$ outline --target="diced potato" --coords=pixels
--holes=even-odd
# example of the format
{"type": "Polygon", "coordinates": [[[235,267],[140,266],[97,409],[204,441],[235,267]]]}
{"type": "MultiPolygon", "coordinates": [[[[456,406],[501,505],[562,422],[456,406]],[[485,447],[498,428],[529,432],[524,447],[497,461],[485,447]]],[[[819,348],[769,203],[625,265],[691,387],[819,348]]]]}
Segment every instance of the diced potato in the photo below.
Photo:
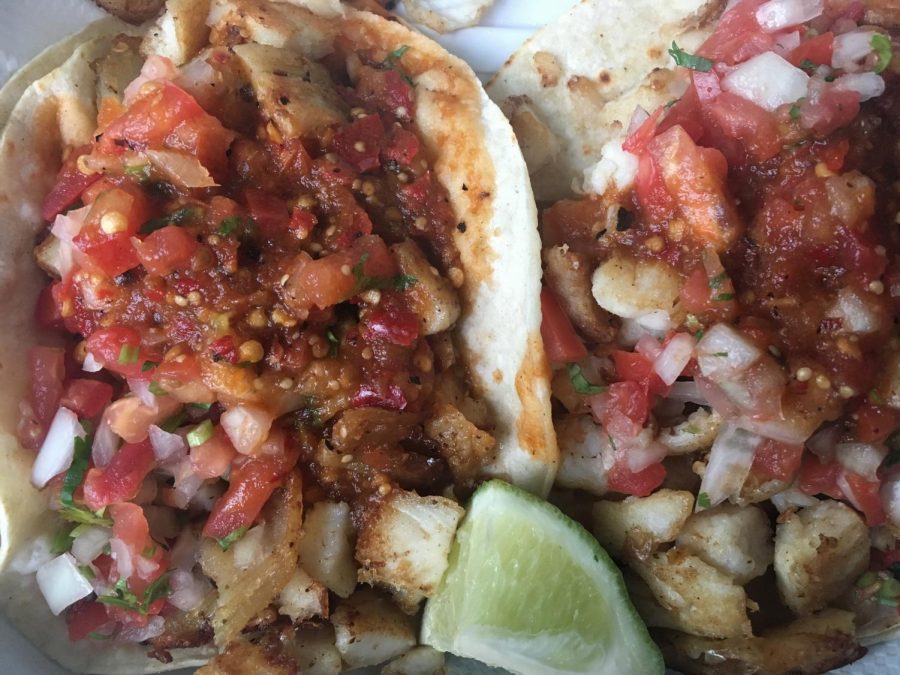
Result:
{"type": "Polygon", "coordinates": [[[206,19],[209,12],[210,0],[166,0],[166,11],[147,32],[140,51],[146,56],[155,54],[169,58],[177,65],[182,65],[191,59],[208,43],[209,29],[206,24],[206,19]]]}
{"type": "Polygon", "coordinates": [[[684,455],[707,449],[711,447],[717,435],[722,423],[721,417],[715,411],[711,411],[704,408],[698,408],[684,421],[672,427],[665,428],[661,430],[657,440],[669,450],[668,455],[684,455]]]}
{"type": "Polygon", "coordinates": [[[349,504],[341,502],[318,502],[309,509],[303,524],[303,534],[299,543],[299,555],[300,565],[313,577],[339,596],[345,598],[351,595],[357,583],[357,575],[356,564],[353,557],[353,545],[354,529],[351,521],[349,504]]]}
{"type": "Polygon", "coordinates": [[[666,330],[681,322],[676,308],[682,283],[681,279],[675,270],[664,262],[647,259],[638,260],[622,255],[609,257],[597,269],[592,276],[592,289],[595,300],[605,310],[616,316],[635,320],[646,328],[653,330],[666,330]]]}
{"type": "Polygon", "coordinates": [[[329,611],[328,590],[324,585],[314,579],[299,566],[282,590],[278,600],[279,606],[279,613],[289,616],[294,623],[299,623],[316,618],[328,618],[329,611]]]}
{"type": "Polygon", "coordinates": [[[196,675],[246,675],[250,673],[257,675],[297,675],[297,663],[285,651],[277,641],[269,640],[259,644],[255,644],[242,640],[237,640],[230,643],[222,653],[210,660],[207,664],[196,671],[196,675]]]}
{"type": "Polygon", "coordinates": [[[655,553],[646,560],[631,560],[629,565],[648,585],[660,607],[668,613],[671,625],[685,632],[700,636],[721,638],[752,635],[751,627],[747,612],[747,598],[743,588],[736,584],[732,579],[697,557],[674,548],[666,552],[655,553]]]}
{"type": "Polygon", "coordinates": [[[333,627],[329,624],[318,625],[308,624],[297,629],[293,642],[292,652],[299,667],[299,672],[305,675],[339,675],[342,670],[341,654],[335,645],[335,632],[333,627]]]}
{"type": "Polygon", "coordinates": [[[368,513],[360,530],[356,548],[356,557],[360,564],[359,581],[382,585],[401,594],[402,606],[407,611],[414,612],[420,600],[434,592],[447,567],[450,548],[458,523],[465,511],[458,504],[446,498],[434,496],[422,497],[415,493],[395,489],[368,513]]]}
{"type": "Polygon", "coordinates": [[[346,106],[338,95],[327,71],[320,65],[293,51],[257,44],[248,43],[233,46],[233,51],[241,62],[259,103],[261,113],[274,123],[283,138],[310,136],[323,127],[346,121],[346,106]]]}
{"type": "Polygon", "coordinates": [[[406,292],[411,301],[411,306],[420,319],[423,335],[430,335],[445,331],[453,327],[460,315],[461,309],[458,294],[449,280],[443,277],[430,263],[416,243],[408,239],[391,247],[402,274],[413,277],[416,281],[406,292]]]}
{"type": "Polygon", "coordinates": [[[771,526],[768,517],[758,506],[739,507],[725,503],[712,509],[699,512],[691,516],[678,536],[677,543],[679,547],[695,555],[735,580],[738,584],[743,585],[750,580],[763,574],[773,561],[774,551],[771,526]]]}
{"type": "Polygon", "coordinates": [[[557,435],[560,459],[556,480],[556,486],[581,489],[598,496],[604,495],[607,490],[607,468],[604,455],[609,457],[610,466],[612,462],[612,452],[607,435],[593,420],[590,415],[571,415],[562,419],[557,426],[557,435]]]}
{"type": "Polygon", "coordinates": [[[335,630],[336,646],[346,664],[352,668],[376,665],[402,654],[417,643],[412,619],[399,610],[394,604],[372,589],[360,589],[349,598],[340,602],[332,613],[331,620],[335,630]]]}
{"type": "Polygon", "coordinates": [[[830,601],[843,594],[868,567],[870,545],[869,530],[862,518],[851,508],[838,501],[824,500],[817,504],[783,516],[776,528],[774,566],[779,593],[787,606],[799,617],[825,607],[830,601]]]}
{"type": "Polygon", "coordinates": [[[596,502],[593,507],[593,533],[610,555],[618,558],[647,557],[660,543],[673,542],[693,510],[694,498],[691,493],[663,489],[647,497],[629,497],[620,502],[604,501],[596,502]]]}
{"type": "Polygon", "coordinates": [[[204,539],[201,546],[200,563],[205,574],[215,582],[218,590],[218,600],[212,616],[212,622],[216,645],[222,647],[235,639],[253,618],[265,610],[277,597],[292,576],[297,565],[297,549],[301,531],[302,515],[301,480],[299,474],[293,473],[282,488],[275,491],[263,511],[262,517],[266,524],[266,540],[263,554],[257,563],[244,570],[234,564],[234,547],[224,552],[213,539],[204,539]]]}
{"type": "Polygon", "coordinates": [[[450,403],[437,403],[424,425],[425,435],[438,443],[442,456],[447,462],[457,483],[469,483],[478,476],[482,468],[493,460],[497,441],[487,432],[480,429],[467,419],[460,410],[450,403]]]}
{"type": "Polygon", "coordinates": [[[394,659],[381,669],[381,675],[442,675],[446,672],[445,665],[445,658],[443,653],[426,646],[416,646],[404,654],[394,659]]]}

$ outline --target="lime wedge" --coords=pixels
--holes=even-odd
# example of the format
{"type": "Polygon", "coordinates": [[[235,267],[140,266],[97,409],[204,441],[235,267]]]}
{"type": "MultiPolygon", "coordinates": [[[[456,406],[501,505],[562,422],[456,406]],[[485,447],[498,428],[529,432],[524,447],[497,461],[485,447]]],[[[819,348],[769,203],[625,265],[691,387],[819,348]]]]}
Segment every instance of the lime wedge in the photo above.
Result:
{"type": "Polygon", "coordinates": [[[626,675],[664,673],[663,659],[628,598],[620,571],[589,533],[550,504],[504,482],[495,480],[483,484],[475,493],[451,551],[449,567],[437,592],[425,605],[421,642],[437,649],[526,675],[580,673],[626,675]]]}

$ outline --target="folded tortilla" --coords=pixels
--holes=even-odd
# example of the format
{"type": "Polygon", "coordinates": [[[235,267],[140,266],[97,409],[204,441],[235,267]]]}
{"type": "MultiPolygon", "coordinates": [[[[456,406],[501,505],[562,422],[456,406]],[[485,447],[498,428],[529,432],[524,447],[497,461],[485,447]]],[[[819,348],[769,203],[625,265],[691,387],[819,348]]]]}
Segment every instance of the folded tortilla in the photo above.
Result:
{"type": "MultiPolygon", "coordinates": [[[[16,431],[19,401],[25,398],[29,379],[26,354],[30,346],[48,341],[33,324],[33,307],[46,278],[32,260],[36,235],[46,227],[41,218],[41,204],[61,165],[63,148],[88,143],[96,125],[98,87],[110,85],[101,81],[101,63],[119,34],[143,36],[142,52],[165,55],[179,64],[190,60],[207,44],[209,25],[240,24],[252,42],[295,50],[315,60],[329,53],[335,40],[392,51],[408,44],[410,51],[404,60],[415,79],[419,135],[435,157],[434,172],[447,191],[461,226],[453,233],[464,269],[463,316],[455,330],[472,388],[492,410],[498,449],[497,460],[483,471],[545,496],[554,479],[558,457],[549,404],[549,373],[540,336],[540,243],[536,226],[536,212],[524,161],[507,120],[486,95],[469,67],[428,39],[395,22],[327,0],[281,3],[258,0],[224,0],[207,4],[190,0],[169,0],[167,12],[155,23],[136,28],[109,18],[41,54],[0,92],[0,123],[6,122],[0,142],[0,313],[4,317],[0,340],[0,463],[0,602],[15,625],[47,654],[72,671],[121,674],[159,671],[204,663],[209,655],[204,649],[172,650],[174,660],[167,665],[148,658],[141,646],[68,641],[64,619],[50,615],[32,575],[17,572],[32,542],[52,530],[54,519],[48,511],[47,497],[30,486],[31,455],[17,446],[16,431]]],[[[116,84],[137,74],[123,63],[116,84]]]]}

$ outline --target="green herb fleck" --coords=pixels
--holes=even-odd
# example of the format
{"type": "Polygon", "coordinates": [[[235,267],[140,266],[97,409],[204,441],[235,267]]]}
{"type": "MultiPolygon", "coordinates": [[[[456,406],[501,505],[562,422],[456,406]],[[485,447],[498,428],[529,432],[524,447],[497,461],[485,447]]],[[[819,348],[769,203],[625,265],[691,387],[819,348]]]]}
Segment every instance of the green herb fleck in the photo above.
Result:
{"type": "Polygon", "coordinates": [[[97,631],[93,631],[88,634],[88,638],[95,640],[107,640],[111,639],[114,635],[105,635],[97,631]]]}
{"type": "Polygon", "coordinates": [[[706,509],[710,508],[711,504],[711,500],[706,492],[699,492],[697,499],[697,504],[700,509],[706,509]]]}
{"type": "Polygon", "coordinates": [[[339,347],[340,341],[331,329],[326,330],[326,336],[329,343],[329,356],[333,358],[338,356],[339,347]]]}
{"type": "Polygon", "coordinates": [[[142,365],[141,372],[147,372],[160,365],[158,362],[146,360],[142,365]]]}
{"type": "Polygon", "coordinates": [[[800,68],[808,72],[815,71],[818,67],[818,65],[809,59],[803,59],[799,65],[800,68]]]}
{"type": "Polygon", "coordinates": [[[728,278],[726,273],[724,271],[710,278],[708,282],[709,289],[716,289],[720,287],[728,278]]]}
{"type": "Polygon", "coordinates": [[[391,52],[388,56],[388,61],[394,62],[402,58],[406,52],[410,49],[410,45],[403,45],[391,52]]]}
{"type": "Polygon", "coordinates": [[[112,527],[113,523],[111,519],[104,516],[105,509],[101,509],[96,512],[91,511],[85,507],[77,505],[65,506],[58,512],[62,518],[68,521],[85,525],[94,525],[102,527],[112,527]]]}
{"type": "Polygon", "coordinates": [[[175,414],[163,421],[159,426],[160,428],[169,433],[172,433],[182,425],[186,419],[186,414],[182,411],[175,414]]]}
{"type": "Polygon", "coordinates": [[[143,595],[143,599],[139,600],[135,594],[128,589],[127,580],[121,578],[114,587],[114,594],[97,596],[97,601],[106,604],[118,606],[145,614],[149,611],[150,605],[160,598],[169,594],[168,572],[155,580],[148,586],[143,595]]]}
{"type": "Polygon", "coordinates": [[[118,363],[122,365],[127,365],[137,363],[140,350],[138,346],[125,343],[120,348],[118,356],[118,363]]]}
{"type": "Polygon", "coordinates": [[[874,72],[878,74],[882,73],[887,69],[891,62],[893,57],[891,41],[884,33],[874,33],[871,39],[870,44],[877,57],[877,61],[875,67],[874,72]]]}
{"type": "Polygon", "coordinates": [[[805,97],[802,97],[795,103],[790,107],[789,114],[790,118],[795,120],[800,118],[801,114],[801,104],[805,101],[805,97]]]}
{"type": "Polygon", "coordinates": [[[190,407],[200,410],[207,411],[211,408],[212,404],[210,403],[189,403],[190,407]]]}
{"type": "Polygon", "coordinates": [[[400,274],[389,279],[390,286],[399,291],[404,291],[414,286],[418,282],[417,278],[411,275],[400,274]]]}
{"type": "Polygon", "coordinates": [[[413,276],[401,274],[393,277],[370,277],[365,274],[364,267],[369,257],[368,253],[364,253],[352,268],[352,273],[356,282],[354,292],[354,296],[368,290],[376,289],[380,290],[387,289],[392,289],[400,291],[404,291],[410,288],[417,283],[417,279],[413,276]]]}
{"type": "Polygon", "coordinates": [[[216,540],[222,551],[228,551],[231,545],[243,537],[247,530],[247,527],[243,526],[234,530],[223,538],[216,540]]]}
{"type": "Polygon", "coordinates": [[[157,550],[156,544],[154,543],[144,548],[141,555],[145,558],[150,559],[154,556],[157,550]]]}
{"type": "Polygon", "coordinates": [[[70,550],[74,538],[72,534],[73,528],[69,524],[65,524],[55,531],[51,540],[50,552],[54,555],[59,555],[70,550]]]}
{"type": "Polygon", "coordinates": [[[877,404],[875,405],[880,405],[884,404],[884,400],[876,389],[872,388],[868,393],[868,397],[872,403],[877,404]]]}
{"type": "Polygon", "coordinates": [[[76,507],[74,500],[74,493],[83,480],[88,467],[91,455],[91,444],[87,437],[75,437],[74,442],[74,450],[72,462],[64,477],[59,499],[63,508],[76,507]]]}
{"type": "Polygon", "coordinates": [[[713,299],[717,301],[729,301],[735,298],[735,293],[723,293],[716,295],[713,299]]]}
{"type": "Polygon", "coordinates": [[[155,396],[164,396],[168,395],[168,391],[162,387],[159,383],[155,381],[151,381],[147,389],[155,396]]]}
{"type": "Polygon", "coordinates": [[[125,165],[124,171],[126,175],[136,178],[142,182],[150,179],[150,168],[149,164],[141,164],[139,165],[125,165]]]}
{"type": "Polygon", "coordinates": [[[213,436],[213,424],[211,420],[205,420],[186,434],[186,439],[190,447],[196,447],[208,441],[213,436]]]}
{"type": "Polygon", "coordinates": [[[568,363],[566,367],[569,377],[576,392],[583,395],[594,395],[602,392],[607,388],[603,386],[592,384],[584,375],[580,366],[575,363],[568,363]]]}
{"type": "Polygon", "coordinates": [[[671,47],[668,52],[672,57],[677,65],[690,69],[702,72],[709,72],[713,66],[713,62],[709,59],[699,56],[690,54],[679,47],[674,40],[671,47]]]}
{"type": "Polygon", "coordinates": [[[82,565],[77,567],[83,576],[89,580],[95,579],[96,575],[90,565],[82,565]]]}
{"type": "Polygon", "coordinates": [[[189,223],[196,219],[199,214],[198,209],[189,207],[185,207],[165,216],[148,220],[140,228],[139,233],[143,235],[147,235],[170,224],[181,225],[189,223]]]}
{"type": "Polygon", "coordinates": [[[681,99],[675,98],[667,102],[664,107],[668,110],[669,109],[675,105],[681,99]]]}
{"type": "Polygon", "coordinates": [[[238,216],[231,216],[224,219],[223,220],[217,232],[218,235],[226,237],[233,233],[242,223],[242,218],[238,216]]]}
{"type": "Polygon", "coordinates": [[[716,352],[712,354],[712,356],[719,357],[726,357],[726,359],[729,355],[730,354],[726,351],[722,351],[720,352],[716,352]]]}
{"type": "Polygon", "coordinates": [[[701,429],[697,426],[692,424],[689,424],[685,429],[688,433],[696,435],[701,433],[701,429]]]}

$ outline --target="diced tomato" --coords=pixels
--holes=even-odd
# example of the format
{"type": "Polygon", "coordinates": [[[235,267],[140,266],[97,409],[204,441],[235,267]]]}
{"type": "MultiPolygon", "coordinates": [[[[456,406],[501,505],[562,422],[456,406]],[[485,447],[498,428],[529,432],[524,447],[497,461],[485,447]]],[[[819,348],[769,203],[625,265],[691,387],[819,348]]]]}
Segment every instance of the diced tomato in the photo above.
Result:
{"type": "MultiPolygon", "coordinates": [[[[132,573],[128,578],[128,588],[141,599],[147,586],[164,572],[168,565],[162,548],[150,536],[148,523],[141,507],[131,502],[113,503],[109,508],[109,514],[113,520],[112,537],[124,542],[133,560],[132,573]]],[[[109,614],[121,620],[128,620],[128,615],[118,614],[108,610],[109,614]]],[[[162,604],[153,604],[149,613],[157,612],[162,608],[162,604]]],[[[119,573],[117,569],[110,572],[110,580],[119,573]]]]}
{"type": "Polygon", "coordinates": [[[402,389],[385,377],[381,377],[369,382],[361,383],[351,402],[353,407],[377,407],[390,410],[402,411],[407,407],[408,401],[402,389]]]}
{"type": "Polygon", "coordinates": [[[881,486],[880,481],[869,481],[855,473],[847,472],[844,477],[851,493],[845,496],[858,510],[862,511],[869,526],[873,527],[883,524],[886,519],[879,492],[881,486]]]}
{"type": "Polygon", "coordinates": [[[801,126],[812,131],[817,138],[825,138],[835,131],[848,125],[857,117],[860,109],[860,97],[856,91],[838,89],[832,84],[824,84],[817,88],[811,88],[810,94],[799,106],[800,120],[801,126]]]}
{"type": "Polygon", "coordinates": [[[284,455],[266,455],[250,458],[233,467],[230,477],[229,486],[224,495],[217,500],[203,529],[203,536],[221,539],[240,528],[249,528],[253,523],[275,489],[279,487],[298,460],[299,455],[296,450],[287,450],[284,455]]]}
{"type": "Polygon", "coordinates": [[[645,153],[640,156],[638,168],[634,183],[634,194],[639,209],[650,222],[665,222],[675,214],[677,204],[667,188],[656,161],[649,154],[645,153]]]}
{"type": "Polygon", "coordinates": [[[47,329],[60,329],[64,328],[64,320],[59,306],[54,298],[53,292],[53,288],[62,284],[62,282],[54,282],[53,284],[45,286],[41,289],[35,308],[35,321],[41,327],[47,329]]]}
{"type": "Polygon", "coordinates": [[[835,139],[830,141],[816,146],[817,154],[821,161],[825,163],[830,170],[836,173],[840,172],[843,167],[850,148],[849,140],[845,138],[835,139]]]}
{"type": "Polygon", "coordinates": [[[83,600],[76,603],[66,610],[65,617],[68,630],[69,640],[76,641],[84,639],[110,622],[105,605],[92,600],[83,600]]]}
{"type": "Polygon", "coordinates": [[[679,296],[682,306],[687,312],[695,314],[700,314],[706,311],[710,307],[711,299],[711,290],[709,287],[709,278],[703,268],[698,268],[691,273],[679,292],[679,296]]]}
{"type": "Polygon", "coordinates": [[[100,364],[106,369],[127,377],[141,377],[142,368],[145,361],[154,359],[150,358],[141,347],[141,341],[139,333],[134,329],[123,326],[115,326],[108,328],[100,328],[90,335],[86,342],[87,349],[100,364]]]}
{"type": "Polygon", "coordinates": [[[219,179],[226,174],[228,166],[228,150],[234,138],[234,133],[224,127],[218,119],[210,115],[203,115],[180,122],[165,139],[165,145],[170,148],[183,150],[196,157],[212,176],[219,179]]]}
{"type": "Polygon", "coordinates": [[[405,295],[396,292],[382,291],[380,301],[366,317],[362,330],[362,334],[367,341],[384,340],[393,344],[408,347],[418,339],[420,331],[420,324],[418,316],[413,312],[405,295]]]}
{"type": "Polygon", "coordinates": [[[155,463],[154,452],[148,439],[138,443],[126,443],[114,454],[109,464],[103,468],[92,468],[88,470],[84,485],[84,499],[89,508],[96,510],[117,502],[129,501],[135,497],[144,479],[152,469],[155,463]]]}
{"type": "Polygon", "coordinates": [[[414,115],[414,92],[412,86],[404,80],[402,74],[395,69],[380,70],[367,66],[361,66],[359,70],[359,79],[356,90],[357,95],[366,103],[373,106],[381,112],[400,119],[411,120],[414,115]]]}
{"type": "Polygon", "coordinates": [[[60,213],[64,212],[78,200],[84,190],[102,178],[101,172],[87,175],[80,172],[77,167],[77,160],[79,156],[88,153],[90,149],[86,147],[72,153],[69,159],[64,163],[57,176],[55,184],[44,200],[42,207],[42,215],[44,220],[51,221],[60,213]]]}
{"type": "Polygon", "coordinates": [[[234,339],[230,334],[214,340],[209,346],[209,351],[214,362],[219,362],[223,361],[237,365],[239,359],[234,339]]]}
{"type": "Polygon", "coordinates": [[[143,241],[133,244],[140,262],[148,273],[160,276],[166,276],[177,270],[184,269],[189,265],[193,255],[198,247],[197,241],[183,229],[176,225],[168,225],[151,233],[143,241]]]}
{"type": "Polygon", "coordinates": [[[254,188],[246,188],[243,193],[250,215],[259,228],[264,238],[269,239],[274,239],[287,230],[290,222],[290,214],[287,206],[284,201],[273,195],[254,188]]]}
{"type": "Polygon", "coordinates": [[[687,89],[682,96],[667,112],[657,128],[656,133],[661,133],[674,126],[682,126],[694,141],[699,143],[703,137],[705,132],[699,91],[703,91],[704,95],[709,98],[715,98],[709,90],[714,82],[718,93],[718,78],[713,71],[702,74],[711,76],[701,85],[697,82],[696,73],[692,73],[694,81],[687,89]],[[698,91],[698,86],[702,87],[698,91]]]}
{"type": "Polygon", "coordinates": [[[630,381],[612,383],[606,390],[589,398],[594,418],[615,438],[632,438],[640,432],[646,422],[649,411],[649,405],[647,393],[644,387],[636,382],[630,381]]]}
{"type": "Polygon", "coordinates": [[[639,383],[645,390],[649,396],[666,393],[669,389],[653,369],[653,361],[645,355],[639,353],[620,350],[614,350],[613,357],[617,374],[620,379],[639,383]]]}
{"type": "Polygon", "coordinates": [[[660,107],[652,114],[623,142],[622,146],[623,150],[636,154],[640,154],[646,147],[656,134],[657,126],[665,108],[660,107]]]}
{"type": "Polygon", "coordinates": [[[754,457],[752,469],[755,473],[771,478],[790,482],[800,467],[803,454],[803,446],[798,444],[789,444],[767,439],[757,449],[754,457]]]}
{"type": "Polygon", "coordinates": [[[201,367],[195,355],[191,354],[182,354],[177,358],[163,361],[158,365],[154,371],[154,377],[163,383],[167,388],[171,388],[198,380],[201,376],[201,367]]]}
{"type": "Polygon", "coordinates": [[[798,482],[799,488],[808,495],[824,494],[835,499],[843,499],[844,496],[837,482],[842,470],[841,466],[836,462],[824,463],[820,461],[818,457],[811,453],[806,453],[802,459],[798,482]]]}
{"type": "Polygon", "coordinates": [[[87,379],[76,379],[68,381],[60,404],[70,409],[82,418],[92,418],[99,414],[111,401],[113,394],[113,387],[109,383],[87,379]]]}
{"type": "Polygon", "coordinates": [[[772,35],[764,32],[755,17],[756,10],[765,0],[743,0],[721,16],[714,32],[697,51],[698,54],[715,61],[720,61],[730,65],[734,65],[773,48],[775,41],[772,35]]]}
{"type": "Polygon", "coordinates": [[[45,426],[49,425],[57,411],[63,391],[63,383],[65,376],[65,350],[58,348],[37,346],[32,348],[29,353],[29,363],[31,375],[31,402],[37,419],[45,426]]]}
{"type": "Polygon", "coordinates": [[[311,212],[305,209],[298,207],[292,209],[290,222],[289,225],[290,229],[297,233],[298,237],[302,239],[306,238],[313,230],[318,222],[317,217],[311,212]]]}
{"type": "Polygon", "coordinates": [[[382,151],[381,155],[382,161],[386,164],[392,161],[402,166],[407,166],[412,163],[419,151],[420,144],[417,136],[413,133],[401,127],[394,126],[391,131],[386,144],[382,151]]]}
{"type": "Polygon", "coordinates": [[[542,312],[541,335],[549,360],[556,363],[566,363],[578,361],[587,356],[587,351],[583,343],[576,333],[571,321],[562,308],[554,293],[549,288],[544,287],[541,292],[541,308],[542,312]]]}
{"type": "Polygon", "coordinates": [[[898,421],[896,412],[890,408],[866,402],[857,410],[856,437],[863,442],[879,442],[885,440],[894,430],[897,426],[898,421]]]}
{"type": "Polygon", "coordinates": [[[126,184],[123,188],[114,188],[99,194],[92,205],[84,226],[73,240],[74,245],[88,256],[93,264],[111,278],[137,266],[139,262],[137,255],[131,242],[131,238],[150,214],[148,201],[140,189],[126,184]]]}
{"type": "Polygon", "coordinates": [[[665,468],[661,463],[653,464],[638,472],[632,472],[623,462],[618,461],[611,468],[607,477],[607,486],[609,490],[623,494],[644,497],[654,492],[664,481],[667,473],[665,468]]]}
{"type": "Polygon", "coordinates": [[[750,159],[758,164],[774,157],[780,152],[783,144],[779,132],[778,120],[771,113],[749,101],[730,92],[722,92],[708,107],[708,113],[713,123],[729,138],[739,140],[742,148],[750,159]]]}
{"type": "Polygon", "coordinates": [[[221,426],[216,426],[212,437],[205,442],[195,447],[190,450],[190,459],[191,467],[195,473],[204,480],[218,477],[224,474],[237,454],[236,450],[221,426]]]}
{"type": "Polygon", "coordinates": [[[333,146],[335,151],[347,162],[361,172],[370,171],[379,167],[379,155],[385,131],[379,115],[375,114],[370,114],[354,120],[351,124],[341,127],[334,136],[333,146]]]}
{"type": "Polygon", "coordinates": [[[834,34],[831,32],[827,32],[803,41],[800,45],[791,51],[787,58],[792,64],[798,67],[808,62],[817,65],[831,65],[833,53],[834,34]]]}

